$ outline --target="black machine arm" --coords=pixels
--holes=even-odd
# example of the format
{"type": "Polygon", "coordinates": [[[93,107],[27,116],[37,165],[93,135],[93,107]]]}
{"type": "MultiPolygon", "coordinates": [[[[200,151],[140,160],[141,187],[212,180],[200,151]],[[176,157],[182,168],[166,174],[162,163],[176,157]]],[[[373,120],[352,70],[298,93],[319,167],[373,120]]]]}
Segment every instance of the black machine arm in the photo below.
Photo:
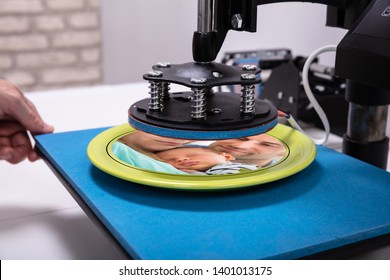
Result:
{"type": "MultiPolygon", "coordinates": [[[[150,84],[150,99],[141,101],[133,105],[129,111],[129,123],[136,128],[151,133],[174,138],[205,139],[237,138],[266,132],[277,124],[277,109],[272,105],[255,97],[254,86],[261,82],[260,69],[245,65],[234,72],[219,63],[214,62],[229,30],[255,32],[257,25],[257,6],[282,2],[299,2],[286,0],[198,0],[198,26],[193,38],[193,56],[194,62],[177,65],[162,64],[153,66],[153,71],[143,76],[150,84]],[[221,92],[214,92],[212,88],[221,85],[241,85],[241,99],[221,92]],[[191,92],[169,93],[169,83],[176,83],[189,87],[191,92]]],[[[300,1],[327,5],[327,26],[346,28],[350,30],[337,47],[335,70],[336,76],[346,79],[346,98],[350,103],[347,131],[344,138],[343,152],[382,168],[386,168],[389,142],[386,132],[386,122],[390,100],[390,83],[388,77],[390,70],[390,0],[319,0],[315,1],[300,1]]]]}
{"type": "MultiPolygon", "coordinates": [[[[317,1],[300,1],[323,4],[327,5],[327,14],[326,25],[329,26],[349,29],[348,33],[337,47],[335,71],[337,75],[347,80],[346,98],[350,105],[347,133],[345,135],[343,145],[343,152],[382,168],[386,168],[389,142],[386,132],[386,126],[390,96],[390,83],[388,77],[390,69],[390,0],[319,0],[317,1]]],[[[262,0],[198,0],[198,28],[193,37],[193,60],[200,63],[209,63],[215,59],[229,30],[255,32],[257,23],[257,6],[265,4],[296,1],[262,0]]]]}
{"type": "MultiPolygon", "coordinates": [[[[197,62],[209,62],[214,61],[222,45],[229,30],[256,32],[257,20],[257,6],[259,5],[283,2],[298,2],[293,0],[282,1],[276,0],[198,0],[198,27],[193,36],[193,59],[197,62]]],[[[303,2],[310,2],[328,5],[327,18],[327,25],[337,27],[350,28],[367,6],[371,0],[355,1],[357,0],[318,0],[316,1],[300,1],[303,2]]]]}

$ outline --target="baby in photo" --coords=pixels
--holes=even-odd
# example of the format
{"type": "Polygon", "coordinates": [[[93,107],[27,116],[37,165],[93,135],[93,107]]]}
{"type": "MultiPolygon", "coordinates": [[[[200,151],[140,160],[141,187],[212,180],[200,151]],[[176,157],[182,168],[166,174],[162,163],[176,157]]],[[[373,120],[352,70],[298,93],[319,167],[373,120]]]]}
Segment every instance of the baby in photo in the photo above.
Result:
{"type": "Polygon", "coordinates": [[[257,165],[251,164],[244,164],[236,162],[231,162],[236,159],[230,154],[225,152],[221,152],[205,147],[179,147],[155,153],[159,159],[171,165],[177,169],[192,174],[197,174],[218,175],[239,173],[241,169],[252,170],[252,171],[258,169],[257,165]]]}

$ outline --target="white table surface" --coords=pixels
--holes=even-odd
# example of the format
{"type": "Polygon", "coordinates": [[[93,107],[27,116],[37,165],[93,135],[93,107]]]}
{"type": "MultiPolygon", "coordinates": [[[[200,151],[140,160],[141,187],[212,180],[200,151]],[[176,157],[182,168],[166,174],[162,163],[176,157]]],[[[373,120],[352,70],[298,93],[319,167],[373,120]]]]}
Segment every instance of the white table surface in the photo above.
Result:
{"type": "MultiPolygon", "coordinates": [[[[126,257],[101,230],[94,225],[57,178],[43,161],[39,160],[33,164],[27,161],[12,165],[0,160],[0,170],[1,174],[0,189],[0,259],[122,259],[126,257]]],[[[110,85],[26,93],[29,99],[33,101],[45,121],[55,127],[55,132],[71,131],[118,125],[127,122],[127,111],[130,105],[139,100],[147,97],[148,87],[147,82],[131,84],[110,85]]],[[[332,134],[326,146],[336,150],[341,150],[341,138],[332,134]]],[[[388,248],[378,250],[374,254],[365,254],[363,258],[374,258],[388,253],[388,248]]],[[[311,129],[309,133],[321,133],[321,131],[311,129]]]]}

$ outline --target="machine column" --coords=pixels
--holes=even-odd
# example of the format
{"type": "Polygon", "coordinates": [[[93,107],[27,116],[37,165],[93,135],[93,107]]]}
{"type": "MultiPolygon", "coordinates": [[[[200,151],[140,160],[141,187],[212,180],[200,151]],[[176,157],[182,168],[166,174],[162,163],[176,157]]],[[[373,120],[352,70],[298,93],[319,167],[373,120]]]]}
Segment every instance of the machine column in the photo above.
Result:
{"type": "Polygon", "coordinates": [[[389,147],[389,139],[386,135],[388,108],[388,92],[380,89],[364,85],[348,80],[347,87],[346,99],[350,102],[348,119],[347,132],[344,136],[343,143],[343,153],[347,154],[361,160],[386,170],[389,147]]]}

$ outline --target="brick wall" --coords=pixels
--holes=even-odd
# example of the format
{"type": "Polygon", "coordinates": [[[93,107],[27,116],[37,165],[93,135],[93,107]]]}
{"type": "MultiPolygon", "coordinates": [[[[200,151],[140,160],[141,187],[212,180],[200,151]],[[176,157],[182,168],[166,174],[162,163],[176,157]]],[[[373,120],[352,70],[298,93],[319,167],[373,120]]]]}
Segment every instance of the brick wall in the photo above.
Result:
{"type": "Polygon", "coordinates": [[[24,91],[83,86],[98,84],[102,82],[101,56],[100,0],[0,0],[0,78],[8,80],[16,84],[24,91]]]}

